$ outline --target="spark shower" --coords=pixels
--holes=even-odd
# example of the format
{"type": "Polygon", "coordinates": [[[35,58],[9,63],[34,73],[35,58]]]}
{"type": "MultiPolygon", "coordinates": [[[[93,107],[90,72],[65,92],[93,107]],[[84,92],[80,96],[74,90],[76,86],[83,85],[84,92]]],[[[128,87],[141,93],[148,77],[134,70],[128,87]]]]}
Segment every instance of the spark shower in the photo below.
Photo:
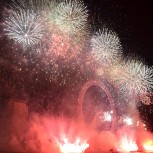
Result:
{"type": "MultiPolygon", "coordinates": [[[[18,63],[13,70],[19,72],[23,72],[28,76],[27,81],[36,76],[35,81],[43,84],[41,77],[45,78],[44,86],[50,86],[51,89],[55,88],[60,90],[64,89],[65,95],[60,99],[72,102],[70,98],[66,98],[70,91],[74,92],[75,104],[71,106],[71,102],[67,107],[72,107],[72,113],[74,109],[74,116],[68,115],[68,117],[62,112],[57,116],[45,114],[41,115],[34,114],[30,119],[26,135],[19,138],[14,135],[13,140],[14,144],[19,144],[24,141],[27,150],[34,151],[67,153],[74,152],[78,153],[89,152],[100,152],[113,149],[119,151],[138,151],[140,148],[148,151],[152,150],[153,144],[152,139],[152,135],[141,127],[139,119],[133,123],[133,118],[125,117],[120,119],[124,125],[120,126],[117,120],[117,112],[116,107],[117,103],[125,102],[128,110],[132,106],[133,111],[137,113],[135,117],[139,117],[136,110],[136,104],[140,101],[147,105],[152,103],[150,97],[153,87],[153,68],[146,65],[142,61],[135,57],[124,57],[122,52],[123,48],[117,33],[106,27],[94,33],[90,31],[89,12],[83,1],[77,0],[12,0],[10,4],[5,7],[6,11],[4,16],[3,27],[3,32],[5,36],[11,43],[11,47],[14,63],[18,63]],[[91,99],[93,94],[90,88],[96,86],[95,91],[99,92],[101,98],[100,103],[107,103],[108,107],[104,106],[91,99]],[[143,135],[143,138],[138,135],[143,135]]],[[[55,101],[59,96],[58,92],[50,92],[55,101]]],[[[64,102],[63,107],[67,105],[64,102]]],[[[10,65],[11,69],[14,66],[10,65]]]]}

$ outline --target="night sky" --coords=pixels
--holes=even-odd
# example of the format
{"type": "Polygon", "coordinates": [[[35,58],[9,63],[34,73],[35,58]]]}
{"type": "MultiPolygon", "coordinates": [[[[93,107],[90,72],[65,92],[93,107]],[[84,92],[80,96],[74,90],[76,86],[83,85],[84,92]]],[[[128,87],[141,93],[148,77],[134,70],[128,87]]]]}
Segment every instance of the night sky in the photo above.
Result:
{"type": "MultiPolygon", "coordinates": [[[[141,58],[149,65],[153,66],[153,47],[152,43],[153,29],[153,11],[152,7],[153,5],[153,1],[139,0],[85,0],[85,4],[86,4],[89,11],[90,17],[89,15],[89,20],[91,24],[91,31],[93,32],[97,31],[100,27],[108,27],[116,32],[119,36],[123,47],[123,51],[125,56],[135,54],[141,58]]],[[[14,74],[12,72],[10,65],[11,65],[11,55],[6,55],[8,51],[12,50],[10,46],[8,46],[8,41],[6,37],[3,33],[2,26],[3,14],[5,11],[1,9],[0,18],[1,23],[0,32],[0,82],[3,85],[0,87],[1,97],[1,102],[0,106],[5,106],[5,104],[9,98],[10,92],[13,93],[12,89],[7,86],[4,86],[4,84],[12,85],[13,83],[18,84],[16,90],[20,91],[22,85],[26,86],[25,80],[29,78],[26,76],[26,72],[21,72],[17,74],[14,74]],[[23,76],[25,77],[16,80],[12,83],[11,79],[13,74],[15,79],[18,78],[16,75],[23,76]],[[7,62],[3,62],[6,60],[7,58],[7,62]],[[10,59],[10,64],[9,62],[10,59]]],[[[153,106],[144,106],[141,102],[138,106],[143,120],[145,120],[149,128],[149,129],[153,131],[153,122],[152,118],[153,114],[153,106]]],[[[50,93],[55,94],[59,93],[58,95],[54,95],[60,97],[64,93],[62,92],[64,87],[58,87],[51,89],[50,93]]],[[[38,87],[43,85],[41,83],[36,85],[36,87],[30,89],[26,89],[31,95],[29,96],[33,97],[36,96],[34,92],[28,90],[39,90],[38,87]]],[[[49,85],[43,87],[37,94],[48,91],[49,85]]],[[[50,97],[51,100],[58,103],[58,98],[50,97]]],[[[47,108],[46,103],[42,101],[43,105],[41,108],[47,108]]],[[[5,0],[1,1],[1,8],[3,8],[4,1],[5,0]]],[[[71,80],[75,76],[75,72],[71,76],[71,80]]],[[[28,82],[29,84],[34,80],[29,80],[28,82]]],[[[9,41],[9,45],[13,42],[9,41]]],[[[27,67],[32,69],[32,66],[27,67]]],[[[32,84],[34,87],[35,85],[33,82],[32,84]]],[[[41,78],[43,82],[44,78],[41,78]]],[[[57,107],[55,110],[58,111],[57,107]]],[[[42,72],[38,72],[41,74],[42,72]]]]}
{"type": "Polygon", "coordinates": [[[91,0],[88,2],[87,0],[86,2],[89,8],[92,12],[93,20],[95,19],[96,21],[95,25],[97,26],[97,30],[103,23],[105,24],[109,27],[114,30],[119,34],[125,53],[135,53],[139,56],[145,59],[145,61],[151,65],[153,64],[153,56],[152,52],[153,48],[152,44],[153,28],[153,21],[152,23],[153,16],[153,12],[152,7],[153,3],[152,1],[148,1],[142,0],[141,1],[135,0],[134,1],[130,0],[97,0],[95,1],[91,0]],[[98,20],[104,20],[99,22],[98,21],[98,20]],[[99,23],[102,22],[101,24],[99,23]]]}
{"type": "MultiPolygon", "coordinates": [[[[107,26],[114,30],[119,34],[125,56],[135,54],[140,58],[141,58],[145,61],[144,62],[151,66],[153,66],[153,42],[152,44],[153,37],[152,39],[153,33],[153,11],[152,7],[153,5],[153,1],[139,0],[99,0],[93,1],[95,0],[90,0],[90,3],[86,2],[91,11],[92,15],[95,20],[96,30],[104,23],[99,23],[99,18],[100,20],[102,19],[107,26]]],[[[140,112],[142,118],[148,126],[149,130],[153,131],[153,105],[147,106],[146,106],[141,103],[138,104],[138,109],[140,112]]]]}

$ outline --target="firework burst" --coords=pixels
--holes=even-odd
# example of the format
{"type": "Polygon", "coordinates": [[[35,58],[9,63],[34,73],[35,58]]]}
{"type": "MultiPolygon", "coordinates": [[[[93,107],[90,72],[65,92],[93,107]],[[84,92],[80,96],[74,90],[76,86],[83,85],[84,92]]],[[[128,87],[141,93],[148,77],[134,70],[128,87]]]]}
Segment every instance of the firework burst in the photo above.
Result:
{"type": "Polygon", "coordinates": [[[13,11],[6,20],[4,24],[6,28],[4,29],[6,33],[7,36],[11,39],[12,39],[23,46],[23,48],[26,48],[34,45],[39,43],[41,40],[44,34],[44,28],[41,20],[38,15],[31,11],[27,10],[27,11],[22,10],[16,11],[18,12],[13,11]]]}
{"type": "Polygon", "coordinates": [[[59,3],[55,9],[52,17],[54,22],[62,32],[67,34],[70,35],[79,35],[79,36],[86,31],[88,12],[86,8],[83,3],[84,2],[78,1],[66,0],[66,1],[59,3]]]}
{"type": "Polygon", "coordinates": [[[121,56],[121,46],[118,36],[114,32],[107,30],[109,29],[104,29],[101,31],[97,32],[95,36],[94,35],[91,41],[92,49],[92,51],[93,57],[99,62],[106,65],[109,65],[117,61],[118,61],[121,56]]]}
{"type": "Polygon", "coordinates": [[[152,67],[148,67],[148,66],[143,64],[141,61],[137,60],[129,60],[126,62],[121,63],[118,65],[113,67],[110,71],[112,79],[115,80],[116,84],[119,84],[121,89],[121,90],[126,91],[131,95],[144,95],[146,94],[153,89],[153,71],[152,67]]]}
{"type": "Polygon", "coordinates": [[[148,67],[149,66],[145,65],[140,61],[133,60],[129,60],[126,64],[126,66],[128,70],[129,75],[130,77],[128,81],[130,83],[127,83],[128,87],[128,88],[131,92],[134,91],[137,93],[142,93],[140,94],[146,93],[151,90],[152,90],[153,86],[153,69],[148,67]]]}
{"type": "MultiPolygon", "coordinates": [[[[68,66],[74,62],[74,65],[80,64],[79,61],[84,60],[84,52],[87,56],[86,47],[86,42],[90,49],[90,45],[87,40],[88,28],[88,19],[88,12],[82,1],[72,0],[63,0],[65,1],[57,0],[12,0],[11,6],[9,9],[9,14],[4,23],[5,28],[4,30],[7,36],[21,46],[31,52],[36,51],[37,54],[34,58],[29,57],[31,61],[37,56],[39,65],[41,63],[46,68],[57,72],[51,74],[54,81],[57,76],[62,76],[63,69],[65,70],[64,64],[67,64],[68,66]],[[59,73],[60,66],[63,68],[59,73]],[[59,61],[57,65],[56,61],[59,61]],[[53,69],[51,67],[52,65],[53,69]]],[[[153,85],[153,69],[145,65],[141,62],[137,60],[127,60],[122,59],[122,49],[120,41],[116,33],[106,28],[98,31],[92,38],[91,41],[91,52],[88,57],[89,64],[92,65],[93,70],[100,79],[104,77],[109,81],[114,83],[115,87],[119,87],[119,92],[127,93],[130,95],[138,96],[145,103],[149,102],[150,104],[147,94],[152,91],[153,85]]],[[[68,69],[69,73],[73,70],[68,69]]],[[[64,78],[69,77],[69,74],[64,78]]]]}

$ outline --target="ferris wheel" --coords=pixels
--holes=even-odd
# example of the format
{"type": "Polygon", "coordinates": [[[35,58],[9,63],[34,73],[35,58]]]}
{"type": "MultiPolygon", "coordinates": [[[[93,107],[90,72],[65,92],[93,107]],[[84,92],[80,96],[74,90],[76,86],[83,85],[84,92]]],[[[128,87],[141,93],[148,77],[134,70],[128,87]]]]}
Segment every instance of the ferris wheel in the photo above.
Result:
{"type": "MultiPolygon", "coordinates": [[[[86,94],[88,89],[89,89],[93,86],[98,86],[106,95],[109,102],[110,108],[110,112],[109,110],[111,117],[109,116],[106,116],[109,118],[107,118],[111,123],[111,125],[110,130],[113,131],[115,130],[116,124],[116,116],[115,105],[113,97],[109,89],[108,88],[103,82],[95,80],[91,80],[93,81],[88,81],[84,84],[79,93],[78,98],[78,115],[79,119],[80,119],[84,122],[85,122],[84,107],[83,109],[84,98],[86,94]]],[[[90,122],[92,126],[93,125],[94,125],[93,128],[94,128],[96,123],[95,122],[98,116],[100,116],[102,113],[102,111],[97,111],[94,115],[94,116],[90,122]]]]}

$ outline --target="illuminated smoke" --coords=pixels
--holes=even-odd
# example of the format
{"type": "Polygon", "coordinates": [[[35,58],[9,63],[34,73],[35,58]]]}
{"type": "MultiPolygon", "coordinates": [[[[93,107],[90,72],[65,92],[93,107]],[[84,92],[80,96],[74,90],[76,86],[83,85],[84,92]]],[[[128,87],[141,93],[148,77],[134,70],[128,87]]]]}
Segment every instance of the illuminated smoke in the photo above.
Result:
{"type": "Polygon", "coordinates": [[[52,40],[49,46],[49,51],[51,55],[55,57],[59,57],[63,59],[65,59],[65,61],[68,61],[78,56],[82,50],[79,44],[75,43],[71,38],[65,35],[62,34],[64,33],[55,33],[55,34],[53,33],[51,37],[52,40]]]}
{"type": "Polygon", "coordinates": [[[41,40],[44,34],[44,28],[41,20],[38,15],[33,12],[32,12],[28,10],[26,11],[22,10],[16,11],[18,12],[13,11],[6,20],[5,23],[4,22],[6,28],[5,29],[6,34],[9,38],[14,40],[16,42],[20,44],[25,48],[30,47],[34,45],[39,43],[41,40]]]}

